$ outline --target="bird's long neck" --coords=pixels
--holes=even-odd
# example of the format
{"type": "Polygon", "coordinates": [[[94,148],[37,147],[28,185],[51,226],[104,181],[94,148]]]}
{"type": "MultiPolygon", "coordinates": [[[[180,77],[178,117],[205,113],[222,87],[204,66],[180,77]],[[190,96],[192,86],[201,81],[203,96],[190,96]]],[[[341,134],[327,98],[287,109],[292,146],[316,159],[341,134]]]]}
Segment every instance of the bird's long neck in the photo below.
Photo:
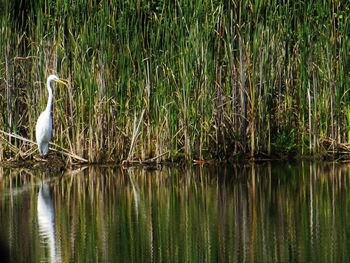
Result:
{"type": "Polygon", "coordinates": [[[51,112],[52,105],[53,95],[53,94],[50,82],[51,82],[51,80],[47,80],[47,84],[48,96],[48,100],[47,105],[45,111],[51,112]]]}

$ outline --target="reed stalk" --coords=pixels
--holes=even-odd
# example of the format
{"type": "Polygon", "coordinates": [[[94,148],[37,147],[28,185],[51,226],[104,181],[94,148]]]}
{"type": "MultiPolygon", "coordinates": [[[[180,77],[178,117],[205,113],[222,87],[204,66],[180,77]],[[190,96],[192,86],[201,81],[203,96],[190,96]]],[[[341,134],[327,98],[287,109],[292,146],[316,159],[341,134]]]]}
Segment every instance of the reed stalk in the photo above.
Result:
{"type": "MultiPolygon", "coordinates": [[[[96,3],[92,1],[41,0],[32,5],[25,1],[6,2],[0,17],[0,57],[4,58],[0,65],[0,124],[3,130],[33,140],[35,123],[46,102],[45,78],[52,72],[69,81],[68,90],[55,87],[53,114],[54,124],[54,143],[92,162],[120,162],[129,158],[129,149],[134,148],[133,159],[148,160],[158,156],[157,161],[232,159],[242,155],[252,158],[262,155],[277,156],[321,154],[323,141],[337,140],[337,144],[348,143],[350,125],[342,125],[348,121],[349,87],[350,81],[348,56],[349,52],[350,4],[337,1],[323,2],[288,1],[283,3],[266,3],[262,1],[174,1],[158,0],[149,2],[112,0],[96,3]],[[138,147],[132,147],[133,135],[133,113],[145,110],[144,123],[140,126],[138,147]]],[[[9,143],[1,144],[0,155],[5,159],[13,158],[9,145],[19,148],[23,142],[8,138],[9,143]]]]}

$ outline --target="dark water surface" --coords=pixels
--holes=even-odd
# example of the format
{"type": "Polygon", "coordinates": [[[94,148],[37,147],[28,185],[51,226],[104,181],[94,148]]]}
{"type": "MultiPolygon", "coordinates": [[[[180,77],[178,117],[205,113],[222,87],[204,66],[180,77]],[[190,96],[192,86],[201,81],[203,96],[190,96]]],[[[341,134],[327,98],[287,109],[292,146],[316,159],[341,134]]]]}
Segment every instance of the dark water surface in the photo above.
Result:
{"type": "Polygon", "coordinates": [[[294,164],[264,163],[265,164],[229,167],[211,167],[183,169],[175,168],[165,168],[161,171],[149,171],[137,169],[101,168],[92,167],[58,174],[49,174],[37,170],[0,168],[0,228],[2,263],[6,257],[13,262],[215,262],[338,262],[350,259],[350,197],[349,184],[350,166],[320,163],[298,163],[294,164]]]}

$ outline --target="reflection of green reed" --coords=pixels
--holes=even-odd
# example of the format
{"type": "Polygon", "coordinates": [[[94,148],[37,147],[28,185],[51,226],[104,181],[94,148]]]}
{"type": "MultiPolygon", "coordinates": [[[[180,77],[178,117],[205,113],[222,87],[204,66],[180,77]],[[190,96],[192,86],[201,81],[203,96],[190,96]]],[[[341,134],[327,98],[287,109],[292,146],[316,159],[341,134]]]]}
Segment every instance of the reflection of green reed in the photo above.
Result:
{"type": "MultiPolygon", "coordinates": [[[[162,0],[148,1],[125,0],[95,1],[39,0],[34,4],[30,1],[6,1],[0,13],[0,57],[4,59],[0,65],[1,91],[0,110],[0,127],[33,139],[36,118],[46,102],[45,77],[55,70],[70,83],[69,89],[55,88],[54,118],[55,122],[54,135],[55,142],[92,161],[120,160],[126,159],[132,135],[134,113],[139,114],[145,109],[145,118],[133,157],[147,158],[165,153],[162,159],[193,158],[227,158],[234,153],[268,153],[275,151],[286,153],[312,153],[321,151],[319,138],[329,138],[342,142],[348,142],[349,125],[343,125],[348,120],[349,90],[349,4],[341,1],[260,1],[166,1],[162,0]]],[[[8,151],[19,151],[8,146],[0,146],[0,157],[8,157],[8,151]]]]}
{"type": "MultiPolygon", "coordinates": [[[[349,257],[347,245],[350,241],[346,232],[349,213],[348,205],[350,197],[347,190],[350,185],[348,166],[301,164],[295,165],[266,164],[243,167],[219,168],[211,167],[188,170],[176,169],[166,169],[162,171],[126,170],[90,167],[73,175],[67,174],[50,182],[55,210],[56,233],[60,247],[63,261],[114,261],[118,259],[122,261],[173,261],[184,262],[227,261],[231,262],[256,261],[311,261],[329,262],[341,260],[349,257]]],[[[15,214],[22,213],[28,218],[34,218],[26,225],[18,221],[21,231],[30,232],[31,222],[35,222],[35,200],[37,192],[36,188],[29,191],[32,198],[29,205],[17,195],[27,208],[21,212],[13,210],[7,201],[3,200],[0,207],[1,222],[6,230],[15,214]]],[[[18,175],[18,170],[13,170],[9,173],[5,169],[1,181],[1,192],[8,192],[8,188],[14,179],[23,182],[29,179],[24,175],[18,175]]],[[[36,235],[27,234],[35,239],[36,235]]]]}

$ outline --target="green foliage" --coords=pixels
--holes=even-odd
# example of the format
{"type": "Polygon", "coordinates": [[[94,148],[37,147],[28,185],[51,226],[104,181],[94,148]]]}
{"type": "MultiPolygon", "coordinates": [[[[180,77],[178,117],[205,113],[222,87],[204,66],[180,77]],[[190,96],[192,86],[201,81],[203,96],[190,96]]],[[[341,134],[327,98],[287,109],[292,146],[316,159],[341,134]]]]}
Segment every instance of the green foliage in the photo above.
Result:
{"type": "Polygon", "coordinates": [[[296,154],[298,149],[296,134],[295,130],[294,129],[290,129],[288,130],[286,129],[278,133],[273,141],[273,152],[279,153],[279,154],[292,156],[296,154]]]}
{"type": "MultiPolygon", "coordinates": [[[[163,160],[170,160],[175,156],[183,156],[187,159],[201,159],[222,154],[226,157],[242,152],[252,155],[262,152],[270,154],[272,144],[282,146],[283,138],[290,138],[289,134],[277,135],[276,131],[292,127],[295,145],[304,145],[304,138],[311,137],[310,146],[316,153],[319,135],[343,142],[348,141],[348,127],[340,124],[346,121],[349,96],[345,96],[350,83],[349,66],[349,3],[290,1],[279,2],[259,1],[170,1],[164,0],[142,1],[41,0],[37,1],[14,1],[6,6],[7,14],[0,17],[1,30],[0,55],[4,59],[0,65],[1,114],[0,125],[7,131],[19,131],[22,136],[33,138],[36,119],[46,102],[45,79],[52,71],[69,80],[69,89],[55,88],[56,103],[54,109],[55,130],[54,134],[55,142],[93,161],[119,161],[125,158],[130,146],[135,113],[139,114],[145,109],[145,119],[132,157],[144,159],[162,155],[163,160]]],[[[286,149],[274,148],[283,152],[294,152],[294,145],[286,149]]],[[[4,151],[10,157],[10,148],[5,145],[4,151]]]]}

